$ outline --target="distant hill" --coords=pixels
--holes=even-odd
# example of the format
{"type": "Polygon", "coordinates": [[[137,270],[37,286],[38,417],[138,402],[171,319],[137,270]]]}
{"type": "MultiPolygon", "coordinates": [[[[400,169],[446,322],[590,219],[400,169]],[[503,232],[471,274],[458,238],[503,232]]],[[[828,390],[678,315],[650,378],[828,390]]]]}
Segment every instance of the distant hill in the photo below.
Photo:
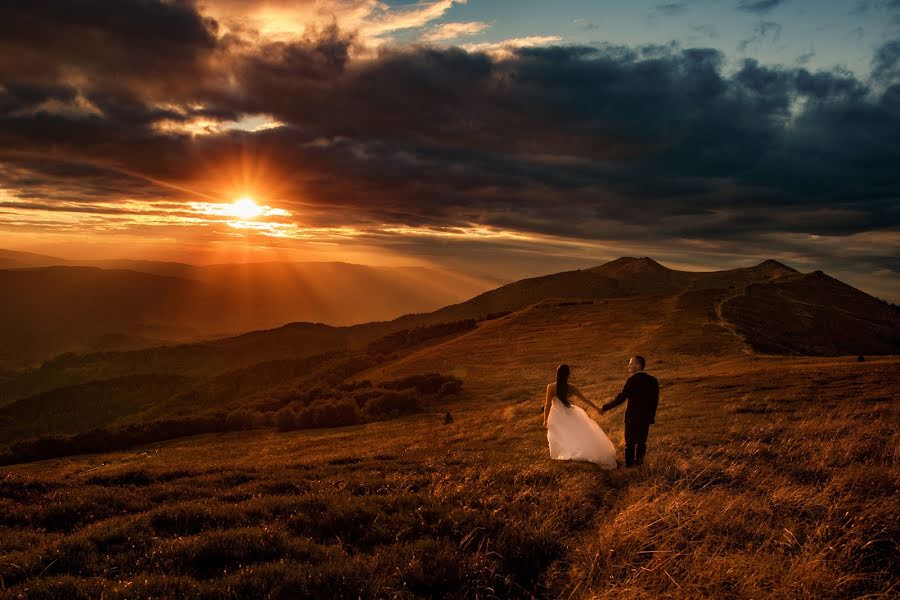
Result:
{"type": "Polygon", "coordinates": [[[451,321],[466,318],[481,318],[488,315],[518,310],[547,298],[557,297],[603,299],[622,298],[643,295],[664,295],[689,290],[712,289],[736,289],[754,283],[776,282],[799,273],[777,261],[769,260],[753,267],[713,272],[689,272],[672,270],[649,258],[623,257],[597,267],[520,280],[483,293],[467,301],[426,314],[404,316],[401,321],[412,324],[422,324],[451,321]]]}
{"type": "Polygon", "coordinates": [[[900,354],[900,313],[893,307],[819,271],[808,274],[800,274],[780,280],[749,285],[721,304],[721,314],[756,351],[775,354],[815,355],[874,354],[900,354]]]}
{"type": "Polygon", "coordinates": [[[41,267],[67,264],[67,260],[56,257],[32,253],[0,249],[0,269],[11,269],[41,267]]]}
{"type": "Polygon", "coordinates": [[[268,329],[296,321],[340,325],[389,320],[406,313],[432,310],[483,291],[491,283],[452,272],[432,269],[374,267],[340,263],[257,263],[204,266],[146,261],[96,261],[96,266],[33,266],[57,258],[4,251],[0,256],[11,268],[0,272],[0,367],[15,368],[41,361],[62,353],[125,350],[227,336],[246,331],[268,329]]]}
{"type": "MultiPolygon", "coordinates": [[[[548,377],[559,362],[567,362],[596,382],[620,380],[629,354],[647,354],[653,369],[664,360],[668,367],[766,354],[844,355],[900,353],[900,315],[889,305],[819,272],[804,274],[773,260],[743,269],[702,273],[671,270],[647,258],[622,258],[599,267],[518,281],[434,312],[345,327],[300,323],[214,340],[133,350],[63,355],[35,369],[7,377],[0,387],[0,417],[7,420],[6,431],[13,437],[35,430],[24,421],[43,422],[41,405],[51,414],[66,415],[74,398],[105,410],[91,424],[103,424],[108,419],[135,419],[139,414],[182,414],[254,397],[278,386],[308,384],[322,365],[361,364],[359,378],[403,377],[432,371],[460,377],[471,390],[502,384],[515,394],[520,381],[548,377]],[[428,337],[414,333],[424,328],[451,322],[468,323],[428,337]],[[130,382],[148,382],[148,389],[129,391],[130,382]]],[[[141,302],[128,295],[133,284],[107,293],[111,307],[141,302]]],[[[176,298],[185,279],[143,275],[164,280],[154,285],[171,287],[176,298]]],[[[225,268],[217,274],[234,283],[240,272],[225,268]]],[[[73,310],[84,303],[76,293],[66,292],[73,310]]],[[[87,269],[99,281],[117,271],[87,269]]],[[[194,305],[215,301],[200,295],[194,305]]],[[[112,310],[106,319],[128,317],[112,310]]],[[[216,313],[206,307],[203,319],[216,313]]]]}
{"type": "Polygon", "coordinates": [[[480,328],[438,346],[424,348],[376,371],[381,375],[400,376],[421,372],[438,371],[459,376],[473,389],[484,381],[495,387],[503,381],[512,392],[523,378],[534,378],[537,372],[549,378],[558,363],[567,362],[594,381],[620,380],[628,357],[633,354],[647,355],[655,369],[663,356],[667,362],[720,361],[750,355],[800,355],[819,356],[900,354],[900,315],[895,308],[819,271],[805,275],[773,260],[749,268],[704,273],[682,272],[666,268],[649,259],[622,258],[597,268],[520,281],[494,290],[467,302],[416,318],[420,320],[474,315],[489,311],[510,311],[505,316],[482,323],[480,328]],[[543,295],[551,296],[517,309],[543,295]]]}

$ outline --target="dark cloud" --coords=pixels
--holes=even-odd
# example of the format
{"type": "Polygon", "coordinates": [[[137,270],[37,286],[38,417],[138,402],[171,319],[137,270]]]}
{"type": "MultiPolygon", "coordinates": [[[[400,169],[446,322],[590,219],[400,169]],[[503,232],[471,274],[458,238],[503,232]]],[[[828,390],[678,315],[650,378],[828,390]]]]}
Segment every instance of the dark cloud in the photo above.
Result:
{"type": "Polygon", "coordinates": [[[683,14],[687,11],[688,6],[686,2],[671,2],[657,5],[654,10],[658,13],[665,16],[675,16],[683,14]]]}
{"type": "Polygon", "coordinates": [[[744,53],[751,44],[759,44],[766,42],[774,44],[780,40],[782,30],[782,26],[778,23],[773,21],[761,21],[755,25],[751,36],[740,41],[737,47],[738,51],[744,53]]]}
{"type": "Polygon", "coordinates": [[[692,30],[710,39],[715,39],[719,37],[718,30],[714,25],[710,24],[699,24],[691,27],[692,30]]]}
{"type": "MultiPolygon", "coordinates": [[[[382,223],[445,230],[474,224],[584,240],[702,239],[746,244],[772,234],[842,236],[900,227],[900,146],[899,44],[891,41],[875,52],[871,80],[864,81],[846,72],[768,66],[748,59],[731,71],[717,50],[665,46],[565,46],[517,49],[502,57],[450,48],[389,46],[368,59],[352,59],[356,39],[333,26],[293,43],[252,44],[245,40],[214,36],[215,27],[189,4],[129,0],[118,18],[69,17],[64,2],[48,4],[48,23],[34,26],[36,38],[47,43],[26,58],[35,69],[20,69],[9,59],[0,59],[0,183],[35,211],[54,202],[78,202],[61,209],[100,213],[93,205],[128,198],[197,200],[185,189],[217,197],[215,181],[227,178],[229,166],[248,156],[264,164],[273,202],[302,214],[305,226],[354,226],[376,230],[382,223]],[[283,125],[262,131],[221,130],[194,137],[184,128],[197,120],[236,121],[249,114],[268,114],[283,125]],[[179,18],[170,49],[158,52],[162,35],[129,11],[179,18]],[[75,53],[72,40],[91,31],[97,39],[75,53]],[[63,38],[59,47],[49,42],[53,26],[63,38]]],[[[20,30],[0,43],[21,53],[35,46],[26,36],[25,9],[1,7],[16,19],[20,30]]],[[[781,28],[766,20],[756,27],[759,38],[773,38],[781,28]]]]}
{"type": "Polygon", "coordinates": [[[216,23],[202,17],[191,3],[180,0],[165,2],[161,0],[48,0],[38,3],[0,2],[0,77],[4,80],[33,80],[46,77],[75,78],[101,76],[111,81],[133,81],[139,78],[146,86],[171,90],[183,77],[197,74],[198,66],[217,44],[216,23]]]}
{"type": "Polygon", "coordinates": [[[738,10],[761,15],[769,12],[775,8],[785,3],[788,0],[739,0],[737,7],[738,10]]]}
{"type": "Polygon", "coordinates": [[[872,77],[878,81],[885,84],[900,82],[900,40],[894,40],[883,45],[878,48],[872,60],[872,77]]]}
{"type": "Polygon", "coordinates": [[[802,66],[807,64],[815,57],[816,53],[814,50],[809,50],[808,52],[804,52],[795,59],[795,64],[802,66]]]}

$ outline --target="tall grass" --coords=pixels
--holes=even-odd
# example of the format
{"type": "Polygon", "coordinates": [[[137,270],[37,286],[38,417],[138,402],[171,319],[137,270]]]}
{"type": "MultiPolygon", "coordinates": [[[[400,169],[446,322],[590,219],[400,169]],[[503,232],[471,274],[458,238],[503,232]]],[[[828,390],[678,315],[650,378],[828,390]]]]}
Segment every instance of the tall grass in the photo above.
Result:
{"type": "MultiPolygon", "coordinates": [[[[0,478],[0,593],[12,598],[291,598],[295,597],[810,598],[897,597],[900,567],[898,506],[900,409],[891,385],[900,378],[900,360],[879,358],[865,363],[800,361],[733,367],[729,370],[662,374],[663,396],[645,467],[607,472],[588,464],[549,461],[535,394],[501,402],[467,401],[452,405],[454,424],[442,425],[441,414],[426,412],[354,427],[284,433],[261,430],[173,442],[148,450],[8,468],[0,478]]],[[[597,417],[619,448],[622,441],[621,415],[597,417]]]]}

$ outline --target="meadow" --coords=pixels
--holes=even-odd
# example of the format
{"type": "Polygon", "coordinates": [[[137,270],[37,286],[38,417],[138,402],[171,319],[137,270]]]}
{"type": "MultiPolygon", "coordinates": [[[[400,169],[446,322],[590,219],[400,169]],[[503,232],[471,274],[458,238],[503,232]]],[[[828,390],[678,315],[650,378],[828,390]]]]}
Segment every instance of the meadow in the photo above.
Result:
{"type": "MultiPolygon", "coordinates": [[[[61,598],[528,597],[607,598],[791,597],[796,598],[895,597],[900,590],[900,518],[896,381],[900,381],[900,358],[808,358],[735,356],[656,368],[664,392],[645,467],[607,472],[588,464],[550,461],[541,424],[539,374],[527,376],[512,387],[482,378],[475,392],[416,414],[349,427],[281,432],[268,429],[201,435],[113,453],[77,456],[5,467],[0,480],[0,598],[61,598]]],[[[613,372],[607,380],[581,382],[589,398],[608,398],[622,381],[613,372]]],[[[595,416],[619,448],[622,444],[621,412],[595,416]]]]}

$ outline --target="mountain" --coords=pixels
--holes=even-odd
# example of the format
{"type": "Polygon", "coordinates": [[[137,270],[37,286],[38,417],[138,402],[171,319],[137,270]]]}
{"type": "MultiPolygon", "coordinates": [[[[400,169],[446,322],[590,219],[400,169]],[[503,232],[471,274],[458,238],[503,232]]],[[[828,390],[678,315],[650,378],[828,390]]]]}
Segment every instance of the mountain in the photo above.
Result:
{"type": "Polygon", "coordinates": [[[797,271],[773,260],[768,260],[753,267],[711,272],[691,272],[672,270],[649,258],[623,257],[594,268],[564,272],[517,281],[483,293],[465,302],[449,306],[431,313],[405,316],[402,320],[409,325],[445,322],[468,318],[477,318],[517,310],[547,298],[570,298],[601,299],[622,298],[643,295],[666,295],[690,290],[711,289],[738,289],[753,283],[775,282],[797,275],[797,271]]]}
{"type": "Polygon", "coordinates": [[[751,284],[721,304],[721,316],[758,352],[774,354],[824,355],[861,354],[900,354],[900,313],[893,307],[819,271],[808,274],[797,274],[787,278],[751,284]]]}
{"type": "MultiPolygon", "coordinates": [[[[62,353],[125,350],[227,336],[240,332],[272,328],[292,322],[328,323],[336,326],[393,319],[402,314],[433,309],[478,293],[491,284],[479,279],[437,269],[372,267],[342,263],[259,263],[198,266],[184,264],[135,261],[98,261],[99,266],[52,266],[0,270],[0,287],[5,291],[0,299],[0,365],[15,369],[62,353]]],[[[2,255],[13,265],[56,260],[51,257],[8,252],[2,255]]]]}
{"type": "MultiPolygon", "coordinates": [[[[804,274],[770,261],[749,268],[701,274],[674,271],[646,259],[625,259],[592,269],[515,283],[456,307],[454,314],[474,316],[487,308],[508,307],[505,314],[457,327],[436,327],[429,336],[401,330],[413,317],[343,328],[300,323],[215,341],[137,351],[60,357],[32,374],[43,383],[62,373],[83,379],[0,407],[0,459],[7,458],[1,489],[8,522],[2,580],[12,595],[59,597],[140,594],[148,597],[283,594],[286,588],[305,596],[423,596],[578,597],[678,596],[687,597],[775,596],[882,597],[897,586],[896,460],[900,356],[855,358],[860,347],[898,354],[896,310],[820,272],[804,274]],[[541,413],[544,387],[561,361],[572,365],[572,380],[592,403],[607,401],[623,386],[628,356],[642,353],[662,389],[646,465],[638,469],[601,472],[594,465],[549,460],[541,413]],[[362,424],[322,423],[331,411],[369,407],[374,399],[424,402],[413,411],[362,424]],[[463,380],[460,396],[399,393],[388,384],[436,372],[463,380]],[[109,376],[113,369],[159,369],[158,373],[109,376]],[[281,426],[291,414],[319,419],[281,426]],[[850,354],[854,356],[798,357],[784,354],[850,354]]],[[[621,448],[622,407],[601,416],[577,400],[621,448]]]]}
{"type": "Polygon", "coordinates": [[[41,267],[67,264],[66,260],[59,258],[40,254],[0,249],[0,269],[11,269],[41,267]]]}
{"type": "MultiPolygon", "coordinates": [[[[521,361],[521,347],[535,339],[544,339],[554,360],[561,361],[571,352],[558,344],[558,327],[570,327],[582,332],[586,340],[580,347],[586,362],[608,356],[608,367],[616,368],[623,352],[665,352],[679,356],[726,357],[769,353],[826,355],[895,354],[900,350],[900,317],[893,307],[821,273],[803,274],[773,260],[752,267],[714,272],[686,272],[669,269],[647,258],[623,258],[597,267],[518,281],[430,313],[411,314],[392,320],[344,327],[299,323],[222,339],[126,351],[61,356],[37,369],[11,375],[0,383],[0,405],[40,393],[97,380],[160,373],[207,378],[270,361],[303,359],[330,352],[354,354],[385,335],[396,341],[416,338],[402,332],[445,323],[473,320],[481,322],[475,330],[460,329],[460,333],[438,345],[428,344],[416,351],[435,359],[426,370],[470,369],[498,368],[493,356],[502,355],[498,346],[508,346],[511,365],[521,361]]],[[[405,355],[382,367],[387,372],[413,359],[405,355]]],[[[234,286],[234,271],[225,270],[234,286]]],[[[204,306],[202,297],[194,304],[204,306]]]]}
{"type": "Polygon", "coordinates": [[[66,351],[87,351],[100,344],[103,337],[118,339],[125,345],[138,345],[142,339],[148,344],[160,344],[167,340],[196,336],[216,325],[223,334],[227,315],[217,303],[218,291],[207,285],[193,281],[134,272],[84,267],[53,266],[33,269],[0,270],[0,287],[5,291],[0,298],[0,361],[10,364],[44,358],[66,351]]]}

